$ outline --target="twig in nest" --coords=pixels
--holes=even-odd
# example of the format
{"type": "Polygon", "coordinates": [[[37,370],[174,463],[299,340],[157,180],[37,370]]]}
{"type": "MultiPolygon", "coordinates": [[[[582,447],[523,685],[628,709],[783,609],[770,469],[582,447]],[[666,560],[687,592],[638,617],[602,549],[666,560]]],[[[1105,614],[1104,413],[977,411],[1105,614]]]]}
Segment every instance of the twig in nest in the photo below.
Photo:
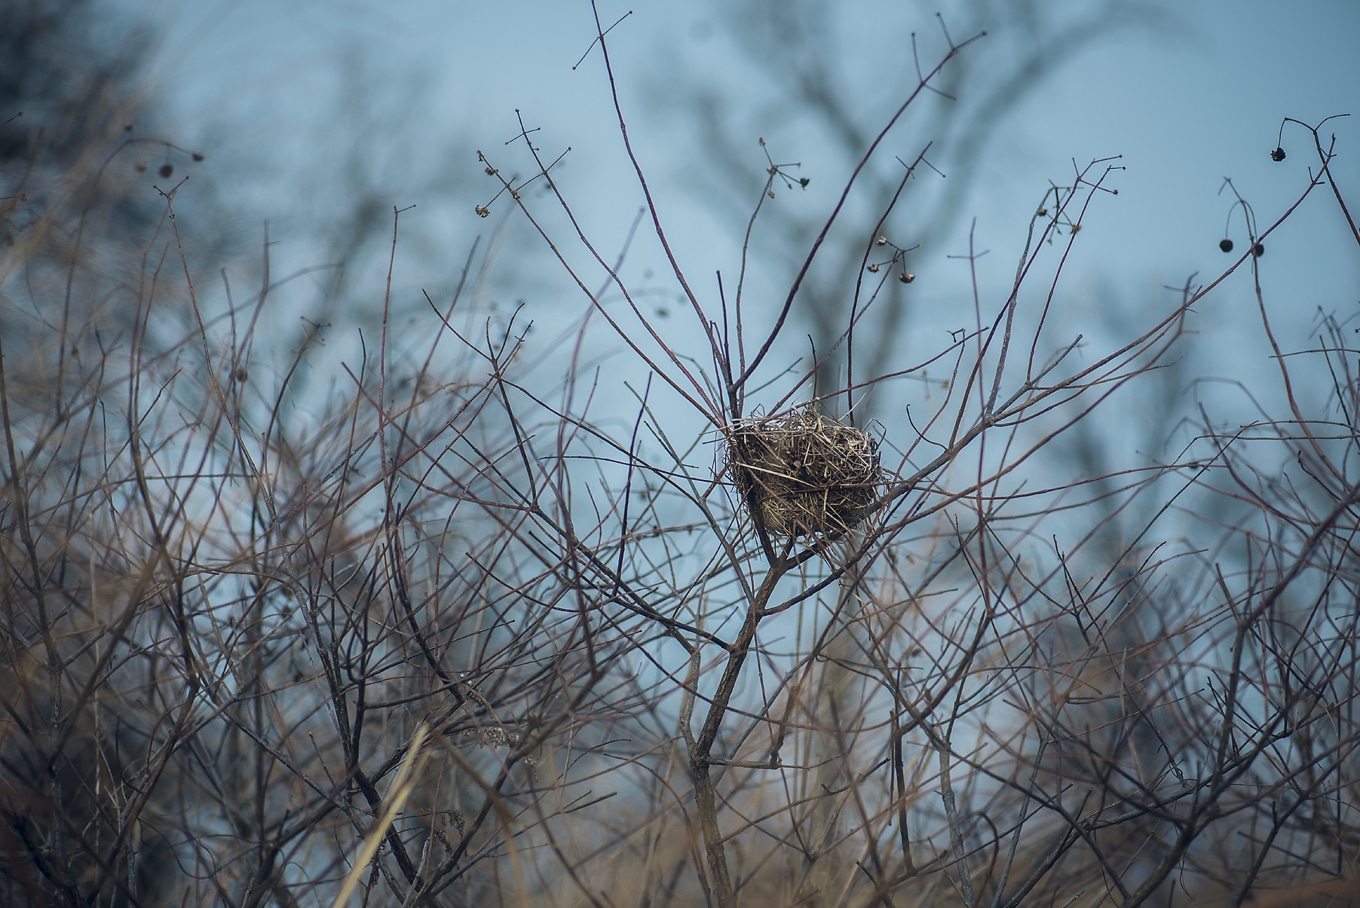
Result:
{"type": "Polygon", "coordinates": [[[788,536],[841,532],[853,528],[872,509],[882,479],[876,440],[858,428],[840,422],[819,412],[815,405],[809,404],[779,416],[745,419],[725,428],[727,464],[753,518],[763,524],[769,533],[788,536]]]}

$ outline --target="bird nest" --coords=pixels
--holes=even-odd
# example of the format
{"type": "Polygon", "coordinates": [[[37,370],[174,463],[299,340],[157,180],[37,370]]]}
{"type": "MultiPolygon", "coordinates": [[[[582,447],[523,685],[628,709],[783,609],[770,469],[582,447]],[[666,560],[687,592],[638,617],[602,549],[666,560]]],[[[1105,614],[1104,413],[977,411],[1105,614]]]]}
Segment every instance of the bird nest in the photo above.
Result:
{"type": "Polygon", "coordinates": [[[752,517],[772,533],[789,537],[843,532],[854,527],[868,514],[876,500],[881,480],[880,460],[875,439],[859,429],[823,415],[811,404],[781,415],[741,420],[725,428],[727,465],[752,517]]]}

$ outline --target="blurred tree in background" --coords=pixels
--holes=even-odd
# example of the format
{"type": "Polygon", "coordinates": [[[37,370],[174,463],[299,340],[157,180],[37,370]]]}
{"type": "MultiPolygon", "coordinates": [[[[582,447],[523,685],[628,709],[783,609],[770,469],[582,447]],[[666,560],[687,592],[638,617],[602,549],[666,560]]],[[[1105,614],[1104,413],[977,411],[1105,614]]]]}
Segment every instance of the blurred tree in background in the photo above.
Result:
{"type": "MultiPolygon", "coordinates": [[[[966,309],[927,289],[931,278],[940,283],[945,257],[963,255],[958,228],[976,213],[968,206],[988,163],[1011,152],[995,148],[994,137],[1015,110],[1110,41],[1137,33],[1164,37],[1177,26],[1162,4],[1102,2],[1080,5],[990,0],[948,12],[942,20],[956,37],[987,31],[985,52],[956,60],[892,134],[888,152],[867,160],[857,175],[858,190],[847,199],[847,211],[825,236],[819,260],[801,285],[794,312],[819,351],[831,351],[852,313],[846,277],[862,272],[864,236],[903,192],[911,201],[877,226],[906,255],[893,257],[894,247],[876,249],[869,259],[894,276],[922,273],[923,284],[887,283],[881,301],[858,327],[854,367],[865,378],[888,373],[901,358],[909,335],[939,326],[942,315],[922,308],[934,305],[966,318],[966,309]],[[917,152],[924,154],[907,189],[908,166],[917,152]]],[[[803,143],[771,152],[798,159],[815,148],[818,168],[789,170],[831,193],[814,205],[788,201],[749,238],[756,280],[795,273],[826,224],[826,203],[835,197],[914,82],[913,54],[941,44],[935,6],[917,3],[865,8],[863,18],[813,0],[714,5],[715,41],[740,68],[743,92],[696,72],[691,80],[654,82],[655,108],[670,126],[694,133],[703,155],[689,160],[685,175],[739,243],[750,215],[751,181],[761,162],[751,124],[802,137],[803,143]],[[855,65],[867,55],[873,65],[855,65]]],[[[817,377],[824,389],[846,380],[846,349],[843,345],[827,358],[817,377]]],[[[898,403],[869,399],[858,405],[866,418],[898,403]]],[[[784,193],[793,188],[778,179],[773,188],[784,193]]],[[[1043,187],[1034,187],[1036,205],[1043,201],[1043,187]]]]}

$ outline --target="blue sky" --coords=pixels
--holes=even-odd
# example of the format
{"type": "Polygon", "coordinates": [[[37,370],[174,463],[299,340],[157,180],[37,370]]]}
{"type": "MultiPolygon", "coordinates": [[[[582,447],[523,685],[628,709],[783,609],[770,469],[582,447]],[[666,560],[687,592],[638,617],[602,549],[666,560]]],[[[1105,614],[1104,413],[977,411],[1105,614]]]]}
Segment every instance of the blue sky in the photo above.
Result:
{"type": "MultiPolygon", "coordinates": [[[[623,160],[598,52],[585,56],[595,29],[586,2],[263,2],[213,2],[183,8],[132,3],[168,28],[152,72],[184,141],[207,152],[234,203],[242,249],[258,248],[259,223],[268,218],[280,260],[301,267],[325,258],[325,225],[350,202],[342,160],[352,147],[370,185],[396,207],[417,206],[403,217],[408,280],[424,288],[449,284],[475,236],[488,237],[496,219],[480,220],[470,212],[492,194],[473,152],[483,148],[507,170],[524,168],[511,140],[519,109],[548,156],[572,148],[556,173],[596,245],[610,256],[621,247],[640,198],[623,160]]],[[[1113,301],[1132,310],[1171,302],[1165,286],[1211,279],[1232,259],[1217,250],[1227,223],[1240,253],[1247,239],[1222,183],[1228,176],[1266,224],[1302,191],[1313,156],[1301,129],[1285,130],[1286,163],[1269,159],[1281,119],[1357,114],[1327,125],[1339,138],[1335,171],[1345,189],[1360,189],[1360,54],[1360,3],[1326,0],[1291,3],[1208,1],[1173,5],[1122,5],[1139,22],[1091,40],[998,117],[945,236],[928,225],[903,228],[922,248],[915,261],[924,310],[942,312],[969,293],[967,269],[953,257],[967,250],[967,229],[990,254],[981,273],[984,293],[1005,291],[1035,202],[1049,183],[1069,181],[1075,163],[1120,154],[1119,194],[1098,204],[1065,279],[1075,313],[1113,301]]],[[[738,220],[723,212],[750,206],[765,175],[756,136],[768,137],[778,158],[801,161],[813,184],[792,203],[804,218],[826,209],[848,173],[813,122],[777,104],[785,87],[745,56],[750,44],[717,4],[602,4],[606,24],[633,10],[611,35],[616,71],[634,139],[683,263],[707,283],[718,269],[731,278],[739,262],[738,220]],[[729,129],[749,143],[751,199],[735,204],[703,176],[708,152],[698,131],[686,128],[686,104],[701,85],[721,97],[729,129]]],[[[1319,307],[1348,319],[1360,304],[1360,255],[1329,198],[1320,191],[1269,246],[1262,272],[1288,347],[1305,346],[1319,307]]],[[[837,77],[865,107],[850,112],[869,126],[912,82],[910,31],[919,32],[926,60],[942,48],[932,8],[847,1],[826,19],[825,43],[837,77]]],[[[1015,23],[978,22],[981,4],[947,4],[941,13],[957,39],[987,27],[957,101],[965,107],[997,89],[988,67],[1017,47],[1046,45],[1059,25],[1086,14],[1091,4],[1055,0],[1029,33],[1015,23]]],[[[1203,371],[1229,375],[1250,353],[1249,372],[1263,355],[1248,275],[1242,271],[1203,309],[1200,327],[1227,341],[1213,345],[1203,371]]],[[[548,326],[578,304],[547,303],[572,293],[533,247],[512,231],[504,266],[505,296],[528,298],[532,317],[548,326]]],[[[624,269],[640,282],[664,269],[657,249],[639,243],[624,269]]],[[[884,152],[909,156],[934,137],[909,123],[884,152]]],[[[765,262],[772,288],[788,278],[776,262],[765,262]]],[[[948,174],[955,164],[947,147],[931,162],[948,174]]]]}

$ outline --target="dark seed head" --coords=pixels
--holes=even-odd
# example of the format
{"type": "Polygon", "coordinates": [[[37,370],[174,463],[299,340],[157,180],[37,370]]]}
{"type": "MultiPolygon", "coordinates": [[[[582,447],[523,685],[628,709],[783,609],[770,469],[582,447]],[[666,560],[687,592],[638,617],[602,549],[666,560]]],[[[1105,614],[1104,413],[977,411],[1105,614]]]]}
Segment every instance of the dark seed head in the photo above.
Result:
{"type": "Polygon", "coordinates": [[[1230,253],[1234,247],[1233,240],[1224,237],[1219,244],[1219,248],[1225,253],[1230,253]]]}
{"type": "Polygon", "coordinates": [[[1252,250],[1252,254],[1257,257],[1263,256],[1264,252],[1264,248],[1263,244],[1258,242],[1254,246],[1252,250]]]}
{"type": "Polygon", "coordinates": [[[158,173],[163,178],[169,178],[173,172],[173,166],[167,162],[160,167],[158,173]]]}
{"type": "Polygon", "coordinates": [[[1275,162],[1282,162],[1286,157],[1286,153],[1282,147],[1276,147],[1271,153],[1271,159],[1275,162]]]}

